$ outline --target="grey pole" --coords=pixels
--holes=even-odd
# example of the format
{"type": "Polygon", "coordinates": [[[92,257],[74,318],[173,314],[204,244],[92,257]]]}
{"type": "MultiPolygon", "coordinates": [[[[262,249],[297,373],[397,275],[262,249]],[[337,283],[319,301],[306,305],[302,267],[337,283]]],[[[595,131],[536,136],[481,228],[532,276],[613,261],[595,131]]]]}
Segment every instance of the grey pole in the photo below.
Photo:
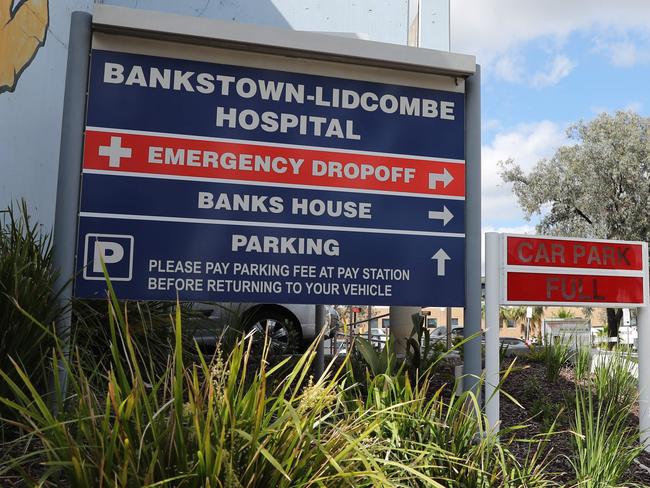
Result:
{"type": "Polygon", "coordinates": [[[452,316],[452,308],[447,306],[446,311],[446,349],[448,352],[451,348],[451,338],[452,316]]]}
{"type": "MultiPolygon", "coordinates": [[[[464,319],[464,332],[465,338],[481,332],[481,121],[480,66],[476,65],[476,73],[466,79],[465,149],[466,171],[466,244],[465,292],[466,300],[464,319]]],[[[482,371],[481,346],[481,338],[478,336],[464,344],[464,390],[475,390],[482,371]]]]}
{"type": "Polygon", "coordinates": [[[350,305],[350,310],[348,316],[349,325],[348,326],[348,339],[347,348],[348,354],[351,350],[353,341],[354,334],[353,327],[355,326],[351,325],[354,323],[353,316],[352,308],[350,305]]]}
{"type": "MultiPolygon", "coordinates": [[[[55,284],[55,290],[60,291],[59,302],[64,311],[58,319],[56,325],[56,332],[61,342],[64,353],[68,354],[72,313],[71,309],[72,287],[72,279],[75,273],[76,238],[83,148],[83,134],[85,118],[86,97],[91,39],[91,25],[92,17],[88,12],[72,12],[68,47],[68,51],[60,149],[55,221],[53,235],[53,252],[54,266],[58,269],[59,275],[55,284]]],[[[59,371],[60,383],[64,398],[67,387],[67,377],[65,369],[61,367],[59,371]]]]}
{"type": "Polygon", "coordinates": [[[324,341],[322,337],[320,337],[323,325],[325,322],[325,305],[315,305],[315,332],[316,340],[318,340],[314,365],[314,375],[318,380],[323,376],[324,370],[324,341]]]}
{"type": "Polygon", "coordinates": [[[637,324],[638,330],[638,377],[639,399],[639,419],[640,441],[646,452],[650,452],[650,345],[650,311],[648,306],[638,308],[637,324]]]}
{"type": "Polygon", "coordinates": [[[485,411],[488,423],[488,427],[493,433],[498,433],[500,420],[500,394],[498,388],[500,381],[499,346],[499,325],[500,291],[501,281],[500,272],[501,238],[500,234],[493,232],[486,233],[485,244],[485,323],[486,327],[485,338],[485,411]]]}
{"type": "MultiPolygon", "coordinates": [[[[638,349],[638,381],[640,441],[646,452],[650,452],[650,296],[648,296],[648,287],[644,285],[644,299],[646,305],[637,309],[638,349]]],[[[646,259],[644,268],[645,272],[644,281],[647,283],[649,279],[648,272],[648,243],[643,243],[643,255],[646,259]]]]}

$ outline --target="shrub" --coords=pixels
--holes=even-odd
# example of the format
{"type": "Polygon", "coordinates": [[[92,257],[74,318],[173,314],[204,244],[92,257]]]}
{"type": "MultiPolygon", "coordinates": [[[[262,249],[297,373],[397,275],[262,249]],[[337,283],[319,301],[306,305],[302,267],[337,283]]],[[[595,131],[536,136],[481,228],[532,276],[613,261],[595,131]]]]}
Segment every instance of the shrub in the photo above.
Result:
{"type": "Polygon", "coordinates": [[[543,396],[535,399],[531,404],[530,411],[534,418],[541,423],[543,431],[549,431],[555,424],[559,416],[563,410],[562,405],[552,402],[547,398],[543,396]]]}
{"type": "Polygon", "coordinates": [[[408,374],[394,375],[380,374],[368,379],[365,396],[354,389],[345,390],[346,405],[357,406],[349,415],[355,417],[369,417],[377,421],[375,434],[379,441],[372,448],[373,457],[392,460],[382,468],[392,482],[401,482],[400,486],[432,486],[421,482],[428,478],[445,487],[536,487],[551,486],[551,481],[544,471],[547,465],[544,453],[544,438],[524,458],[514,455],[510,448],[522,426],[504,429],[500,433],[501,439],[487,430],[487,424],[476,397],[471,391],[455,396],[453,387],[448,398],[444,386],[433,391],[429,372],[412,382],[408,374]],[[403,466],[416,466],[420,477],[403,470],[403,466]]]}
{"type": "Polygon", "coordinates": [[[638,441],[638,431],[627,424],[630,408],[622,408],[618,403],[611,401],[597,401],[590,389],[577,389],[575,400],[575,413],[572,425],[572,440],[575,453],[570,461],[576,474],[577,486],[589,488],[619,486],[626,471],[635,459],[643,450],[638,441]]]}
{"type": "Polygon", "coordinates": [[[575,372],[576,380],[581,380],[589,377],[591,370],[591,348],[584,346],[582,346],[577,349],[575,356],[575,372]]]}
{"type": "Polygon", "coordinates": [[[613,351],[612,353],[604,355],[600,355],[597,359],[594,370],[593,383],[596,395],[601,402],[616,404],[624,408],[628,407],[636,401],[638,396],[637,380],[633,373],[637,366],[632,360],[629,352],[613,351]]]}
{"type": "Polygon", "coordinates": [[[191,486],[291,486],[360,479],[383,479],[379,469],[375,474],[366,472],[371,466],[364,464],[359,446],[371,433],[374,424],[364,419],[346,419],[337,414],[337,381],[310,382],[308,372],[316,351],[312,347],[278,383],[277,389],[271,392],[272,380],[285,362],[271,368],[263,358],[255,372],[250,372],[250,341],[238,343],[225,362],[220,356],[210,363],[199,354],[200,363],[186,367],[183,357],[180,312],[176,315],[174,353],[164,374],[155,383],[149,383],[140,370],[137,349],[118,303],[113,299],[110,305],[109,324],[112,359],[103,390],[95,390],[78,356],[70,361],[59,359],[68,370],[70,393],[63,416],[53,415],[20,366],[15,366],[21,382],[12,382],[4,372],[0,373],[9,383],[18,401],[0,400],[23,418],[17,424],[31,436],[39,439],[44,448],[14,461],[19,465],[43,457],[47,468],[43,478],[53,484],[62,473],[72,486],[139,486],[153,483],[191,486]]]}
{"type": "Polygon", "coordinates": [[[20,473],[29,483],[52,487],[64,480],[71,486],[247,486],[251,487],[338,486],[412,486],[491,487],[548,486],[543,474],[544,462],[536,452],[522,461],[508,450],[508,441],[501,442],[485,429],[485,421],[475,397],[470,393],[444,400],[441,389],[434,393],[427,374],[411,381],[408,374],[379,374],[367,382],[364,395],[347,372],[346,361],[336,370],[331,363],[322,379],[310,379],[310,367],[316,353],[314,344],[291,365],[289,358],[272,367],[267,360],[268,348],[257,363],[251,355],[252,340],[239,341],[229,355],[218,354],[210,361],[197,351],[198,363],[188,364],[184,355],[180,309],[175,314],[173,353],[163,374],[153,381],[142,372],[139,350],[120,304],[112,294],[109,304],[110,359],[103,383],[94,382],[80,356],[73,349],[70,359],[59,353],[52,367],[57,372],[59,363],[69,372],[69,395],[64,400],[59,388],[56,395],[66,407],[54,415],[21,366],[15,365],[18,382],[0,370],[0,375],[10,386],[17,400],[0,399],[20,419],[13,423],[25,431],[25,439],[38,439],[40,447],[14,459],[10,466],[0,470],[0,477],[9,470],[20,473]],[[28,465],[37,462],[42,466],[38,481],[28,478],[28,465]]]}
{"type": "Polygon", "coordinates": [[[535,347],[529,356],[529,360],[544,362],[546,366],[546,373],[547,379],[551,382],[556,382],[559,377],[560,370],[570,362],[574,354],[567,340],[565,341],[553,342],[551,337],[547,337],[543,344],[535,347]]]}
{"type": "MultiPolygon", "coordinates": [[[[175,312],[175,303],[149,301],[147,302],[120,302],[119,305],[128,323],[130,339],[133,343],[137,356],[138,365],[142,372],[142,376],[148,383],[152,383],[163,374],[168,367],[168,358],[173,355],[175,339],[172,317],[175,312]]],[[[115,356],[111,350],[111,333],[107,325],[110,320],[105,300],[73,300],[72,304],[73,316],[71,341],[81,364],[86,364],[85,371],[93,385],[98,380],[97,386],[101,387],[104,383],[107,371],[114,367],[115,356]]],[[[196,360],[196,349],[193,337],[194,329],[188,325],[194,323],[195,314],[189,305],[181,305],[180,309],[184,325],[182,332],[183,354],[196,360]]],[[[123,361],[123,367],[128,367],[125,355],[120,355],[116,357],[123,361]]],[[[234,341],[229,341],[230,349],[234,345],[234,341]]]]}
{"type": "MultiPolygon", "coordinates": [[[[35,388],[42,392],[48,377],[46,359],[54,342],[52,325],[59,312],[56,293],[52,292],[56,276],[52,264],[52,246],[50,234],[43,232],[38,224],[30,221],[26,204],[23,200],[18,207],[9,207],[0,218],[0,369],[6,371],[10,380],[17,381],[19,377],[12,365],[13,361],[19,364],[35,388]]],[[[0,380],[0,397],[11,397],[11,389],[5,381],[0,380]]],[[[0,406],[0,416],[9,413],[0,406]]]]}

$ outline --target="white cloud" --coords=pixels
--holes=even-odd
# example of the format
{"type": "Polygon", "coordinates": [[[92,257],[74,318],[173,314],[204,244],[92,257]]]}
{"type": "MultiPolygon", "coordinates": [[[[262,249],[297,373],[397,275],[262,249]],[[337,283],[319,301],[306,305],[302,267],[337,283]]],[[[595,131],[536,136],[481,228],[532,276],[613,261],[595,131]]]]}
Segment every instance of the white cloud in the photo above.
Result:
{"type": "Polygon", "coordinates": [[[643,56],[635,44],[629,41],[624,41],[622,42],[616,42],[608,45],[607,50],[609,53],[610,61],[614,66],[625,67],[630,67],[638,64],[643,56]]]}
{"type": "MultiPolygon", "coordinates": [[[[646,0],[623,0],[599,2],[595,3],[591,0],[549,0],[536,2],[516,0],[454,0],[451,5],[451,30],[453,51],[477,54],[481,63],[490,63],[498,56],[517,48],[527,42],[540,38],[551,38],[560,47],[567,36],[573,32],[594,29],[603,32],[615,30],[619,32],[634,29],[646,32],[650,23],[650,9],[646,0]]],[[[620,61],[626,62],[625,58],[621,56],[620,61]]]]}
{"type": "Polygon", "coordinates": [[[503,131],[496,134],[491,143],[484,145],[482,149],[482,220],[486,226],[496,227],[505,225],[509,222],[519,222],[523,220],[523,214],[518,206],[510,185],[505,185],[499,176],[498,162],[511,158],[526,171],[530,170],[540,159],[550,157],[559,146],[570,143],[565,136],[565,127],[550,121],[542,121],[533,123],[521,124],[508,131],[503,131]]]}
{"type": "Polygon", "coordinates": [[[522,81],[524,64],[522,58],[516,55],[510,54],[501,57],[497,59],[494,65],[494,74],[499,78],[506,81],[515,83],[522,81]]]}
{"type": "Polygon", "coordinates": [[[615,108],[599,105],[591,106],[590,109],[594,114],[608,113],[612,113],[619,110],[625,111],[629,111],[638,113],[642,111],[644,104],[640,101],[632,101],[624,105],[615,108]]]}
{"type": "Polygon", "coordinates": [[[483,237],[487,232],[494,232],[514,234],[535,234],[535,226],[530,224],[523,224],[518,226],[504,226],[498,227],[490,226],[486,226],[482,228],[482,233],[483,237]]]}
{"type": "Polygon", "coordinates": [[[637,113],[641,111],[643,107],[643,103],[639,101],[634,101],[625,105],[622,110],[625,111],[637,112],[637,113]]]}
{"type": "Polygon", "coordinates": [[[561,79],[569,75],[575,66],[577,65],[565,55],[557,55],[553,60],[548,71],[546,72],[539,72],[533,75],[531,82],[533,86],[540,88],[557,84],[561,79]]]}
{"type": "Polygon", "coordinates": [[[631,41],[627,33],[621,37],[612,40],[602,36],[594,40],[595,46],[593,52],[602,53],[609,59],[610,64],[617,67],[628,68],[640,64],[644,64],[650,62],[650,54],[648,51],[650,48],[650,43],[646,35],[641,34],[635,36],[635,42],[631,41]]]}
{"type": "Polygon", "coordinates": [[[488,232],[495,232],[511,234],[524,234],[535,235],[535,229],[534,225],[524,224],[525,225],[513,226],[500,226],[502,227],[487,226],[483,227],[481,233],[481,263],[482,275],[484,275],[485,265],[485,234],[488,232]]]}
{"type": "Polygon", "coordinates": [[[497,119],[489,119],[483,122],[482,129],[485,131],[492,131],[501,128],[501,121],[497,119]]]}

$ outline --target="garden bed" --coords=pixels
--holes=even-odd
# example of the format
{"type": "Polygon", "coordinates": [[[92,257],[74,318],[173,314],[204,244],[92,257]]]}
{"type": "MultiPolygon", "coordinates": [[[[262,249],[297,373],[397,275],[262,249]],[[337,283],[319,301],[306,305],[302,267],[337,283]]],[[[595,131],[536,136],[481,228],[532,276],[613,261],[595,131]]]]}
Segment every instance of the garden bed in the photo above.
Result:
{"type": "MultiPolygon", "coordinates": [[[[529,427],[519,432],[520,437],[532,438],[546,433],[556,419],[555,430],[548,445],[549,472],[556,475],[559,483],[569,485],[572,480],[573,473],[571,465],[568,460],[573,454],[571,442],[570,423],[574,413],[571,406],[575,399],[576,382],[584,387],[584,381],[576,380],[575,370],[570,367],[562,367],[557,382],[548,382],[544,363],[528,361],[524,358],[518,358],[513,369],[503,386],[504,391],[517,400],[519,406],[502,393],[500,404],[501,421],[504,428],[525,424],[529,427]]],[[[626,474],[627,481],[650,486],[650,453],[642,453],[626,474]]],[[[627,420],[630,427],[638,429],[638,402],[632,406],[632,413],[627,420]]],[[[514,447],[523,458],[526,454],[529,445],[518,442],[514,447]]]]}

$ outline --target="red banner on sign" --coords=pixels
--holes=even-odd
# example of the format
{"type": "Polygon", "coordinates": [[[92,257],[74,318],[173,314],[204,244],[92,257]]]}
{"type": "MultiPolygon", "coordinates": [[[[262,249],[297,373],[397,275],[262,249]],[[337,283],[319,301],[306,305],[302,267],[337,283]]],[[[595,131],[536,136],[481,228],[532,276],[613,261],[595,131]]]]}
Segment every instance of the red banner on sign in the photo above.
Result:
{"type": "Polygon", "coordinates": [[[465,166],[463,162],[440,161],[391,155],[331,151],[319,148],[281,147],[266,144],[256,144],[210,139],[174,137],[154,135],[86,130],[83,169],[186,177],[286,184],[430,195],[465,197],[465,166]]]}
{"type": "Polygon", "coordinates": [[[606,242],[600,242],[515,236],[507,236],[507,265],[553,267],[564,268],[610,269],[621,270],[642,270],[644,260],[642,244],[622,243],[614,241],[606,242]]]}
{"type": "Polygon", "coordinates": [[[613,303],[634,305],[643,303],[643,277],[562,274],[540,273],[507,272],[507,280],[506,301],[511,302],[535,303],[539,302],[588,303],[613,303]]]}

